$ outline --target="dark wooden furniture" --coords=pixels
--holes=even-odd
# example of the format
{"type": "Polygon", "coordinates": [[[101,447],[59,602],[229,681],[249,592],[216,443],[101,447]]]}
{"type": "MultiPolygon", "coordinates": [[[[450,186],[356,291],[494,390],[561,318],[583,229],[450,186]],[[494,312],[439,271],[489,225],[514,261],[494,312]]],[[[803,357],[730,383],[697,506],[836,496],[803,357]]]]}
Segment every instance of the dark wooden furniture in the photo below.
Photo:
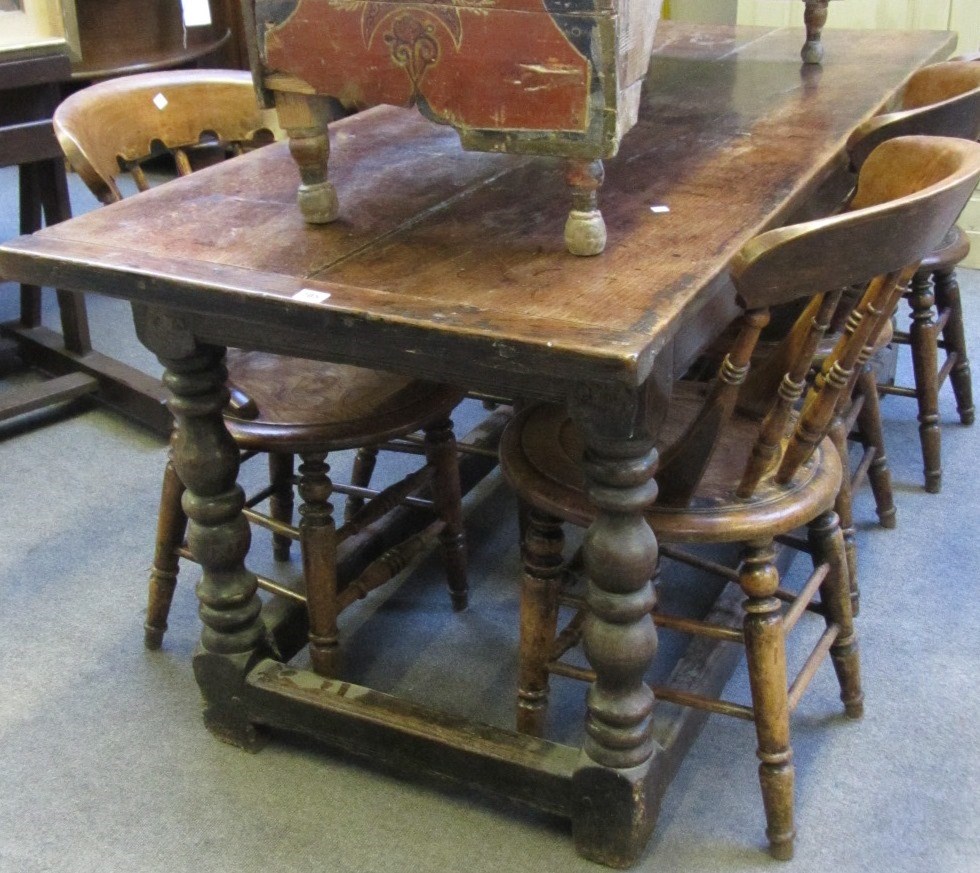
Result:
{"type": "MultiPolygon", "coordinates": [[[[277,558],[287,560],[290,540],[300,540],[306,591],[311,659],[318,673],[334,676],[339,672],[338,613],[345,607],[391,578],[438,535],[441,542],[455,610],[467,605],[465,546],[455,440],[449,415],[464,395],[459,389],[362,368],[301,360],[251,351],[233,350],[226,356],[231,402],[224,421],[241,451],[269,454],[271,486],[247,502],[249,518],[274,530],[277,558]],[[424,429],[427,463],[420,470],[380,493],[366,493],[369,473],[354,484],[359,506],[336,531],[330,501],[334,489],[325,460],[329,452],[356,447],[371,447],[424,429]],[[354,580],[337,578],[337,546],[379,520],[392,508],[428,486],[440,522],[427,531],[393,547],[354,580]],[[302,458],[298,480],[302,520],[298,529],[292,527],[294,453],[302,458]],[[271,495],[271,517],[257,514],[252,507],[271,495]]],[[[59,105],[54,116],[54,129],[72,167],[105,204],[122,200],[115,178],[127,167],[142,192],[149,187],[140,162],[166,148],[174,155],[179,176],[192,172],[188,151],[205,141],[212,147],[239,152],[272,139],[275,123],[258,109],[249,74],[235,71],[189,70],[127,76],[98,83],[71,96],[59,105]]],[[[197,548],[182,549],[187,518],[182,508],[183,484],[172,462],[166,466],[145,630],[148,647],[159,648],[165,631],[182,551],[189,558],[197,548]]]]}
{"type": "Polygon", "coordinates": [[[636,121],[662,0],[619,0],[606,4],[583,0],[543,3],[538,0],[480,0],[460,5],[400,0],[389,2],[318,0],[246,0],[244,6],[247,38],[252,42],[256,87],[275,104],[302,176],[297,202],[306,220],[317,224],[334,221],[338,213],[337,195],[327,176],[329,149],[327,133],[331,100],[355,110],[382,104],[418,107],[426,117],[455,128],[464,148],[483,151],[556,156],[565,159],[572,204],[563,233],[569,253],[596,256],[606,247],[606,229],[596,196],[604,178],[602,161],[616,154],[621,140],[636,121]]]}
{"type": "MultiPolygon", "coordinates": [[[[755,721],[761,782],[771,854],[783,860],[792,857],[795,830],[789,717],[823,657],[831,655],[848,717],[859,718],[863,712],[857,644],[852,621],[847,555],[834,505],[844,478],[842,459],[831,435],[842,400],[852,392],[866,351],[889,320],[918,261],[941,240],[967,202],[980,176],[980,145],[952,139],[913,137],[892,140],[873,153],[862,169],[855,198],[846,214],[768,232],[748,242],[733,260],[731,276],[745,314],[739,320],[735,339],[711,385],[683,381],[676,390],[661,432],[661,462],[655,478],[648,483],[645,515],[656,540],[671,558],[685,560],[676,545],[740,543],[740,566],[718,571],[739,585],[746,597],[742,632],[653,611],[656,626],[744,643],[753,703],[749,707],[660,687],[652,689],[657,698],[755,721]],[[815,569],[798,594],[782,591],[774,559],[774,541],[805,524],[815,569]],[[808,608],[820,612],[828,625],[796,679],[787,686],[786,635],[808,608]],[[790,333],[761,360],[755,354],[772,309],[808,293],[812,296],[790,333]],[[842,299],[841,288],[868,285],[829,355],[819,347],[842,299]],[[807,376],[820,360],[820,373],[807,391],[807,376]]],[[[580,596],[563,601],[578,608],[568,627],[557,632],[562,576],[562,520],[584,527],[595,524],[602,501],[590,502],[585,483],[592,461],[564,408],[551,403],[525,408],[505,429],[500,449],[501,469],[524,504],[531,507],[523,547],[520,687],[518,693],[518,729],[543,736],[550,672],[592,680],[595,675],[559,660],[579,640],[591,613],[580,596]]],[[[611,530],[593,527],[593,560],[605,557],[611,530]]],[[[603,647],[605,638],[591,633],[587,645],[603,647]]],[[[649,546],[636,540],[634,553],[649,546]]]]}
{"type": "MultiPolygon", "coordinates": [[[[571,258],[561,243],[563,181],[548,173],[548,159],[461,151],[454,131],[393,107],[368,110],[332,125],[331,174],[341,200],[337,222],[311,226],[295,209],[296,170],[284,143],[272,146],[0,247],[0,271],[25,281],[47,281],[54,274],[69,287],[93,288],[132,300],[140,337],[166,361],[179,423],[174,465],[189,490],[184,503],[201,539],[203,636],[194,668],[206,700],[206,723],[226,740],[256,749],[266,728],[288,728],[394,767],[465,781],[570,818],[579,851],[606,864],[626,865],[636,860],[652,830],[663,793],[706,714],[654,701],[643,679],[657,646],[648,612],[658,548],[643,532],[656,439],[674,381],[738,313],[726,265],[749,239],[810,209],[821,189],[848,182],[845,143],[850,131],[893,99],[914,70],[951,52],[952,34],[840,32],[834,65],[800,69],[796,29],[694,27],[663,23],[647,80],[640,119],[608,167],[604,199],[611,243],[602,258],[571,258]],[[263,623],[245,560],[248,544],[235,483],[238,457],[220,414],[224,400],[221,349],[228,345],[378,367],[417,377],[446,378],[489,393],[566,402],[589,448],[588,486],[600,511],[584,553],[594,572],[588,600],[594,618],[586,632],[596,678],[589,700],[583,749],[479,724],[350,683],[328,681],[283,663],[299,649],[283,643],[269,605],[263,623]],[[331,296],[311,303],[306,288],[331,296]]],[[[683,658],[676,671],[692,693],[718,694],[735,662],[730,647],[704,645],[683,658]]]]}
{"type": "Polygon", "coordinates": [[[212,9],[216,8],[216,19],[229,30],[229,38],[224,48],[225,67],[246,70],[250,68],[248,47],[245,35],[243,9],[241,0],[213,0],[212,9]]]}
{"type": "MultiPolygon", "coordinates": [[[[916,398],[926,491],[940,492],[942,475],[938,393],[947,376],[952,384],[961,423],[974,423],[972,388],[958,284],[955,275],[956,265],[969,253],[969,242],[962,230],[955,226],[937,249],[924,258],[920,269],[913,278],[907,295],[911,319],[910,330],[895,333],[893,341],[911,346],[915,387],[881,384],[881,393],[916,398]],[[939,366],[939,350],[945,351],[945,362],[939,366]]],[[[847,144],[855,167],[860,167],[871,150],[878,144],[894,136],[917,134],[956,136],[975,141],[980,137],[980,61],[945,62],[922,69],[910,80],[902,96],[901,109],[872,118],[856,130],[847,144]]]]}
{"type": "Polygon", "coordinates": [[[195,65],[219,54],[230,36],[230,26],[226,19],[226,7],[212,0],[211,7],[215,15],[211,25],[184,28],[181,0],[74,0],[77,18],[82,59],[72,65],[71,78],[80,83],[116,76],[195,65]]]}
{"type": "MultiPolygon", "coordinates": [[[[20,319],[0,325],[4,344],[28,366],[52,376],[44,382],[6,391],[0,407],[0,420],[5,420],[85,395],[120,410],[161,433],[169,433],[171,417],[164,407],[164,393],[158,381],[93,350],[84,298],[77,292],[57,291],[62,333],[51,330],[41,324],[41,287],[29,283],[21,287],[20,319]]],[[[51,116],[60,96],[59,84],[69,76],[68,58],[63,55],[47,55],[0,62],[0,166],[19,166],[20,221],[21,232],[28,233],[38,229],[43,222],[49,225],[71,217],[63,157],[52,129],[51,116]]]]}

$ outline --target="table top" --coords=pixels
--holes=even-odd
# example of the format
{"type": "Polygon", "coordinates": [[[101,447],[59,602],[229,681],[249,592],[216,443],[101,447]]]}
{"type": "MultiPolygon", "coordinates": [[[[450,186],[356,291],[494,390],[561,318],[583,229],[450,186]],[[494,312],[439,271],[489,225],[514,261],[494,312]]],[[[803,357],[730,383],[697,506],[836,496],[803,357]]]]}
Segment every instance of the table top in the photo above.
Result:
{"type": "Polygon", "coordinates": [[[785,222],[841,164],[849,131],[891,101],[914,69],[950,53],[955,36],[938,32],[828,32],[824,67],[800,67],[797,30],[685,25],[663,22],[646,83],[640,121],[608,165],[599,201],[610,233],[606,253],[590,259],[565,253],[561,230],[570,204],[558,161],[462,151],[453,129],[431,124],[414,112],[382,107],[331,125],[330,176],[339,191],[340,218],[326,227],[304,225],[294,201],[298,175],[284,144],[274,145],[0,247],[0,273],[21,280],[91,290],[196,313],[192,322],[198,339],[359,363],[456,381],[474,387],[505,387],[542,396],[559,396],[576,382],[638,386],[650,374],[656,355],[708,305],[733,311],[725,270],[733,254],[754,234],[785,222]]]}

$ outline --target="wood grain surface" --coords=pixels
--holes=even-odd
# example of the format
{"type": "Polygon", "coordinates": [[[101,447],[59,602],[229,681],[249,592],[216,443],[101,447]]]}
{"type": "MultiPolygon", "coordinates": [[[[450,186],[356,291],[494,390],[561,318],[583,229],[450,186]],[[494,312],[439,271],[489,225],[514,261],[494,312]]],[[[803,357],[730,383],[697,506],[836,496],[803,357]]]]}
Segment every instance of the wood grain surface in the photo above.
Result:
{"type": "Polygon", "coordinates": [[[0,272],[32,281],[86,289],[195,312],[201,338],[288,352],[382,366],[418,375],[451,374],[470,385],[510,384],[535,395],[563,394],[577,380],[638,385],[648,376],[657,353],[710,303],[716,316],[733,302],[724,275],[731,256],[754,234],[786,222],[829,176],[843,168],[843,147],[851,130],[890,101],[915,69],[950,52],[954,37],[946,33],[829,33],[833,60],[822,67],[800,67],[797,34],[793,29],[732,28],[664,24],[647,80],[640,120],[608,167],[602,201],[611,240],[604,255],[586,260],[565,253],[560,232],[566,209],[561,173],[546,159],[463,152],[452,130],[431,125],[414,113],[382,107],[332,125],[331,174],[343,204],[338,222],[317,228],[304,223],[294,203],[296,169],[280,144],[1,247],[0,272]],[[316,304],[292,299],[305,288],[330,294],[316,304]]]}

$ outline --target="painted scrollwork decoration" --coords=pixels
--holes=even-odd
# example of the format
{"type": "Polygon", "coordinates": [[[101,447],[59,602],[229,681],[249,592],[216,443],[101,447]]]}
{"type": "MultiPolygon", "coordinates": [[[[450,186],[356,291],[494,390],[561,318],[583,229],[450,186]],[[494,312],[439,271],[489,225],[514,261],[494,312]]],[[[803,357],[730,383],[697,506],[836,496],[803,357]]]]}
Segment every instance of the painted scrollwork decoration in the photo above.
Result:
{"type": "Polygon", "coordinates": [[[406,71],[416,96],[421,95],[421,83],[428,69],[439,62],[443,50],[440,38],[440,30],[448,34],[456,51],[461,49],[463,41],[462,11],[484,15],[494,4],[495,0],[471,0],[461,3],[450,0],[433,0],[397,5],[369,0],[331,0],[331,5],[337,8],[361,13],[361,35],[365,47],[370,49],[379,34],[387,45],[392,62],[406,71]]]}

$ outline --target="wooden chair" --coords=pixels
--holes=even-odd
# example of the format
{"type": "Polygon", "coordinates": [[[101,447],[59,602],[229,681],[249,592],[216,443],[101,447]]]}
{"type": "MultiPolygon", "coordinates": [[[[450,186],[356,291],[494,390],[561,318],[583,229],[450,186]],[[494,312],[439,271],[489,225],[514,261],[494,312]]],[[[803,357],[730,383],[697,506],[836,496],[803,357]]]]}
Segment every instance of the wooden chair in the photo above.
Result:
{"type": "MultiPolygon", "coordinates": [[[[268,452],[271,485],[246,503],[249,519],[274,531],[275,557],[286,560],[292,539],[301,543],[313,667],[325,675],[335,675],[338,668],[337,616],[342,609],[393,575],[439,535],[455,610],[467,605],[466,561],[456,449],[450,414],[464,394],[455,388],[350,366],[314,362],[230,349],[227,356],[230,402],[225,414],[227,427],[246,456],[268,452]],[[356,579],[337,579],[337,546],[360,533],[402,501],[435,509],[439,520],[417,536],[383,554],[356,579]],[[366,488],[376,446],[421,429],[425,430],[424,453],[428,461],[422,469],[378,494],[366,488]],[[357,447],[369,447],[351,486],[335,485],[328,478],[327,453],[357,447]],[[299,528],[292,526],[293,454],[301,455],[298,489],[303,501],[299,528]],[[352,495],[344,525],[335,530],[330,499],[334,491],[352,495]],[[269,497],[270,517],[254,512],[254,506],[269,497]],[[430,488],[431,497],[417,493],[430,488]]],[[[146,74],[110,80],[77,92],[62,103],[53,116],[56,134],[72,167],[104,204],[122,199],[116,179],[125,167],[142,191],[150,185],[140,163],[164,149],[173,154],[179,174],[191,172],[190,149],[201,146],[236,152],[271,140],[278,129],[272,116],[258,109],[250,75],[235,71],[193,70],[146,74]]],[[[180,505],[184,487],[169,462],[164,478],[146,624],[146,646],[160,646],[176,582],[179,558],[192,556],[182,544],[187,520],[180,505]]],[[[295,597],[270,580],[260,578],[260,584],[273,591],[295,597]]]]}
{"type": "MultiPolygon", "coordinates": [[[[741,587],[746,596],[742,631],[652,611],[657,626],[739,642],[746,646],[752,706],[656,688],[659,699],[755,721],[761,781],[770,849],[775,858],[790,858],[794,841],[792,756],[789,718],[822,658],[829,652],[838,676],[846,714],[857,719],[863,711],[857,644],[848,589],[847,559],[834,503],[844,476],[840,455],[829,433],[880,330],[892,314],[919,259],[935,247],[958,216],[980,177],[980,146],[963,140],[915,137],[889,141],[867,159],[848,213],[764,233],[747,243],[734,260],[730,273],[745,311],[733,343],[713,383],[677,382],[663,433],[658,498],[646,512],[664,556],[713,570],[741,587]],[[815,570],[796,596],[781,590],[774,558],[774,539],[805,524],[815,570]],[[827,627],[796,680],[787,687],[785,637],[807,609],[822,614],[827,627]],[[748,367],[770,309],[799,296],[809,297],[802,315],[761,366],[748,367]],[[808,388],[806,378],[842,293],[825,291],[858,285],[866,287],[817,377],[808,388]],[[741,562],[734,571],[684,552],[678,544],[742,543],[741,562]]],[[[544,731],[549,673],[590,680],[591,672],[560,660],[578,640],[586,603],[563,592],[562,521],[585,527],[596,518],[580,468],[584,456],[581,440],[561,406],[539,405],[524,409],[506,428],[501,445],[501,468],[527,508],[522,588],[518,729],[538,736],[544,731]],[[559,604],[578,609],[571,623],[558,634],[559,604]]]]}
{"type": "MultiPolygon", "coordinates": [[[[959,227],[953,227],[937,248],[924,257],[906,295],[912,313],[909,332],[895,332],[894,342],[911,346],[915,386],[878,385],[881,393],[916,398],[926,491],[941,491],[941,437],[939,425],[938,392],[948,376],[952,385],[961,422],[972,425],[975,415],[959,288],[954,271],[969,252],[969,240],[959,227]],[[945,361],[940,368],[938,350],[945,351],[945,361]]],[[[910,80],[904,92],[901,110],[874,117],[855,130],[847,145],[854,168],[860,168],[867,156],[879,143],[896,136],[915,134],[954,136],[975,140],[980,136],[980,63],[974,59],[939,63],[920,70],[910,80]]]]}

